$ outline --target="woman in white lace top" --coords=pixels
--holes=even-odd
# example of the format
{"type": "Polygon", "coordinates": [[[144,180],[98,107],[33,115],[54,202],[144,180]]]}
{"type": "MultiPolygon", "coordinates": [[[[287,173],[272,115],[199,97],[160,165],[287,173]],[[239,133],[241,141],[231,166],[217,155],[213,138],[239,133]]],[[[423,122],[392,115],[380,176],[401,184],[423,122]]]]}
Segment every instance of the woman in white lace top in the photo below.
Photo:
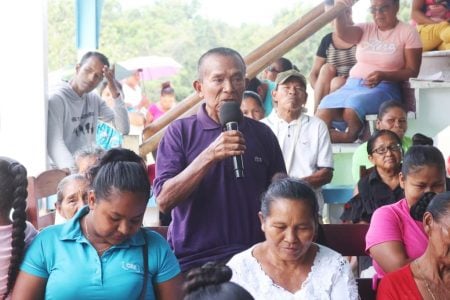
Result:
{"type": "Polygon", "coordinates": [[[234,271],[231,281],[240,285],[249,291],[255,299],[281,299],[285,300],[294,299],[358,299],[357,287],[348,263],[339,253],[313,242],[318,228],[318,206],[315,194],[305,182],[291,178],[283,178],[272,183],[262,198],[261,210],[259,215],[266,240],[253,246],[249,249],[236,255],[229,261],[228,266],[234,271]]]}

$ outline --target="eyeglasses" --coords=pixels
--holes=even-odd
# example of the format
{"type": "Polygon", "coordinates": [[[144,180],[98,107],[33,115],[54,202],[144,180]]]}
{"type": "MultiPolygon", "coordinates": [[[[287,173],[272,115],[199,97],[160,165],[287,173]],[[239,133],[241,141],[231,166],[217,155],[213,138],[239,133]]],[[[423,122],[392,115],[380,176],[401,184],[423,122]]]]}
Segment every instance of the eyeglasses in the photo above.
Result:
{"type": "Polygon", "coordinates": [[[377,8],[378,7],[371,7],[369,8],[369,12],[374,15],[375,14],[378,12],[378,13],[382,14],[386,12],[390,9],[391,5],[387,4],[377,8]]]}
{"type": "Polygon", "coordinates": [[[401,150],[401,145],[399,144],[395,144],[384,147],[386,146],[382,146],[373,150],[372,153],[376,153],[380,155],[383,155],[387,153],[388,151],[388,150],[392,152],[400,152],[401,150]]]}
{"type": "Polygon", "coordinates": [[[274,66],[268,66],[266,70],[270,72],[277,73],[283,72],[281,70],[277,70],[274,66]]]}

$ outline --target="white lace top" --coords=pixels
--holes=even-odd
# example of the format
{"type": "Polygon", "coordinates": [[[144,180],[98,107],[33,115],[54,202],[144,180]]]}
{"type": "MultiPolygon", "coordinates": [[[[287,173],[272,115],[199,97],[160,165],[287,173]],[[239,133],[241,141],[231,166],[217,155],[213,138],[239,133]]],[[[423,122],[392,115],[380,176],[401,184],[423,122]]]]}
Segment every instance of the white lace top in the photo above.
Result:
{"type": "Polygon", "coordinates": [[[266,274],[257,260],[252,254],[255,245],[250,248],[234,256],[227,264],[233,271],[232,281],[240,285],[249,291],[255,299],[261,300],[265,299],[276,300],[294,300],[307,299],[322,300],[329,299],[336,300],[359,299],[356,283],[347,260],[343,258],[340,254],[324,246],[318,245],[319,249],[315,257],[311,271],[302,285],[301,289],[294,293],[288,291],[274,283],[270,277],[266,274]]]}

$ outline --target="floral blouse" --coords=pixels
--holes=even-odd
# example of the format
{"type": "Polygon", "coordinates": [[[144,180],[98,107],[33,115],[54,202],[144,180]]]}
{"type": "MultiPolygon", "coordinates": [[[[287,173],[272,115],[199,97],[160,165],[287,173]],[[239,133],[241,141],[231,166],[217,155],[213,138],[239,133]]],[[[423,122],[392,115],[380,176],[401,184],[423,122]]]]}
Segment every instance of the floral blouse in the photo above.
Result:
{"type": "Polygon", "coordinates": [[[292,293],[277,285],[265,272],[257,260],[252,254],[255,245],[248,249],[234,256],[227,264],[233,271],[232,281],[244,287],[257,300],[270,299],[296,300],[305,299],[326,300],[324,299],[338,300],[359,299],[357,287],[350,267],[347,260],[338,253],[322,245],[317,245],[318,249],[310,272],[298,292],[292,293]]]}

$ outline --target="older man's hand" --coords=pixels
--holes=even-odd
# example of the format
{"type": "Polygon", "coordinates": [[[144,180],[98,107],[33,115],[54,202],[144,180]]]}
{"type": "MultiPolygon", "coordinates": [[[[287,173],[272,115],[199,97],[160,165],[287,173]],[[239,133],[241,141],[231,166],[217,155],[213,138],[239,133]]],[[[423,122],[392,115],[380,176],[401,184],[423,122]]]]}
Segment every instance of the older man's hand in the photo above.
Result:
{"type": "Polygon", "coordinates": [[[232,131],[227,131],[222,133],[217,137],[215,141],[211,143],[208,149],[209,154],[212,161],[219,161],[232,156],[242,155],[246,149],[245,140],[241,132],[234,130],[232,131]]]}

